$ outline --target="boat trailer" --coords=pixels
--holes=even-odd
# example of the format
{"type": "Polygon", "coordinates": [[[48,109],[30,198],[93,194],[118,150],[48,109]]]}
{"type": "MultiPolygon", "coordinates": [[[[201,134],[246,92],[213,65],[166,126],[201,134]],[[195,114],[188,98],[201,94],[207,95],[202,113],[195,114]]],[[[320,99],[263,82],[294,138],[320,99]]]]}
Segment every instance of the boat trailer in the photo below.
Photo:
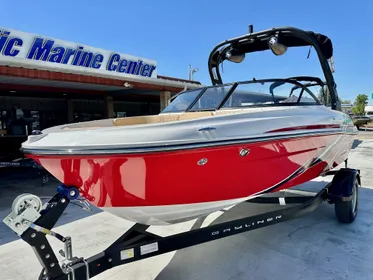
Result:
{"type": "Polygon", "coordinates": [[[282,209],[225,222],[165,237],[159,236],[146,231],[149,226],[136,224],[105,250],[87,259],[73,256],[72,247],[72,240],[70,236],[65,237],[51,230],[52,229],[70,202],[81,199],[78,188],[61,185],[57,188],[57,192],[48,202],[43,205],[39,197],[29,194],[24,194],[17,197],[12,204],[12,212],[3,220],[8,226],[33,248],[42,266],[42,270],[39,276],[38,280],[85,280],[102,273],[107,270],[117,266],[192,246],[279,223],[296,218],[313,211],[324,201],[334,205],[337,219],[343,223],[350,223],[354,221],[358,211],[358,195],[361,184],[360,171],[355,169],[341,168],[340,170],[328,172],[324,175],[334,175],[331,182],[315,195],[280,197],[260,196],[245,202],[251,203],[282,204],[280,205],[295,204],[299,205],[286,206],[282,209]],[[46,237],[47,234],[53,236],[64,243],[64,249],[58,252],[65,258],[60,264],[53,250],[46,237]]]}

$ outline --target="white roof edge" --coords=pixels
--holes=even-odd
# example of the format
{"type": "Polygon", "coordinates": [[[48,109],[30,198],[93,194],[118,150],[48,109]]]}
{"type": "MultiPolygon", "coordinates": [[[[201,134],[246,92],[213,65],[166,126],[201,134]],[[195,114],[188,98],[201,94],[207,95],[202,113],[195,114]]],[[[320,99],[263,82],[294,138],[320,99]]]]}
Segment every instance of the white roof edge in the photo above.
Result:
{"type": "Polygon", "coordinates": [[[151,78],[136,76],[132,77],[129,75],[116,75],[108,74],[100,72],[88,72],[82,71],[81,67],[79,71],[71,68],[66,65],[62,65],[58,66],[65,69],[52,68],[41,64],[37,65],[32,61],[22,60],[22,62],[13,60],[15,58],[1,57],[0,61],[0,65],[4,66],[15,67],[20,67],[30,69],[44,70],[52,72],[57,72],[69,74],[77,74],[87,76],[100,77],[105,78],[109,78],[131,82],[135,82],[165,86],[172,87],[177,87],[181,89],[185,88],[186,85],[188,89],[193,89],[205,86],[200,84],[191,83],[160,78],[151,78]]]}

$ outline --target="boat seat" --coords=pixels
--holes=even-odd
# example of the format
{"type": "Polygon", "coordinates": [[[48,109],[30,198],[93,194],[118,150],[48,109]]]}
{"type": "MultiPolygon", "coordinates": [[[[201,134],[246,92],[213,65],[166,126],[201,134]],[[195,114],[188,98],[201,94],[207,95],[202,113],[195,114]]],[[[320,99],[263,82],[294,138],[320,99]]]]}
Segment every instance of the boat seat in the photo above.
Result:
{"type": "Polygon", "coordinates": [[[159,123],[176,121],[178,120],[180,115],[178,114],[171,114],[169,115],[162,115],[142,116],[130,117],[118,118],[113,120],[113,125],[118,126],[133,125],[144,124],[159,123]]]}
{"type": "Polygon", "coordinates": [[[184,113],[180,115],[179,120],[189,120],[204,117],[208,117],[213,115],[213,112],[207,111],[203,112],[194,112],[184,113]]]}
{"type": "Polygon", "coordinates": [[[223,115],[231,114],[235,114],[240,112],[240,110],[225,110],[223,111],[212,111],[194,112],[180,113],[168,114],[150,115],[144,116],[126,117],[109,120],[101,125],[101,123],[94,122],[87,124],[77,123],[79,124],[71,124],[61,129],[63,130],[84,130],[99,129],[103,127],[117,126],[138,125],[142,124],[163,123],[178,121],[192,120],[205,117],[223,115]]]}
{"type": "Polygon", "coordinates": [[[171,114],[164,114],[148,116],[142,116],[130,117],[118,118],[113,120],[113,125],[117,126],[134,125],[143,124],[160,123],[177,121],[186,120],[190,120],[202,117],[207,117],[212,115],[212,112],[189,112],[191,113],[171,114]]]}

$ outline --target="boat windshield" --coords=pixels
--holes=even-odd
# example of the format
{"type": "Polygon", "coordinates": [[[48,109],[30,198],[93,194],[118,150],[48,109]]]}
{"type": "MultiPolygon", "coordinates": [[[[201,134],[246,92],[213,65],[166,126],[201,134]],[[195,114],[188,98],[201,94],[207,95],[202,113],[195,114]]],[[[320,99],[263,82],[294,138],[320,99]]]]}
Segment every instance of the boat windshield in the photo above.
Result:
{"type": "Polygon", "coordinates": [[[247,82],[243,82],[225,85],[221,85],[201,88],[194,90],[183,92],[172,101],[161,113],[193,111],[211,111],[219,109],[224,109],[246,107],[296,105],[321,105],[317,98],[318,92],[312,92],[309,86],[304,85],[296,81],[287,79],[272,79],[270,80],[258,80],[247,82]]]}
{"type": "Polygon", "coordinates": [[[177,96],[162,112],[182,112],[186,111],[189,107],[196,99],[199,95],[205,88],[201,88],[199,89],[188,91],[186,91],[177,96]]]}

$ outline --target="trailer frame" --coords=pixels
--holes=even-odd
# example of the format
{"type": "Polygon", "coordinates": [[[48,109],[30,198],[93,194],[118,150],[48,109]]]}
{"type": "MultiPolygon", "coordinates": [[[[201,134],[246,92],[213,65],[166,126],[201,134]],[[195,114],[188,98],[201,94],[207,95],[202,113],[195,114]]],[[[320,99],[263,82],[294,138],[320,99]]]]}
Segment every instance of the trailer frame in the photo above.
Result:
{"type": "Polygon", "coordinates": [[[263,195],[242,203],[286,204],[285,208],[229,221],[164,237],[146,231],[149,226],[140,224],[136,224],[133,226],[105,250],[87,259],[73,256],[72,247],[72,241],[70,236],[65,237],[51,230],[72,200],[80,200],[79,190],[75,187],[60,185],[57,189],[57,193],[44,206],[41,210],[39,206],[40,201],[27,194],[24,201],[36,200],[20,210],[22,195],[13,202],[12,212],[3,221],[32,247],[42,266],[42,270],[39,276],[38,280],[85,280],[100,274],[107,270],[117,266],[160,255],[169,252],[212,241],[287,221],[302,216],[315,210],[324,201],[335,205],[336,216],[340,222],[349,223],[353,222],[357,214],[357,204],[353,205],[352,201],[358,198],[358,188],[361,184],[360,171],[355,169],[342,168],[338,170],[329,172],[323,175],[334,175],[333,180],[313,196],[308,195],[298,196],[278,197],[263,195]],[[64,250],[58,251],[66,259],[60,263],[46,237],[47,234],[54,236],[64,244],[64,250]],[[299,204],[297,205],[287,206],[287,204],[299,204]]]}

